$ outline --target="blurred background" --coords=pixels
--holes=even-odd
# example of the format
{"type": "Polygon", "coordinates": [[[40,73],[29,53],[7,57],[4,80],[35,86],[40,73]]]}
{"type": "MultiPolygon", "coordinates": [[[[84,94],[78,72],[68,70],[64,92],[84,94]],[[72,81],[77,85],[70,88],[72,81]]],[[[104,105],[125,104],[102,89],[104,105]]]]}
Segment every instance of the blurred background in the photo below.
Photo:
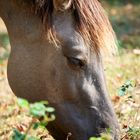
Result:
{"type": "MultiPolygon", "coordinates": [[[[111,98],[113,102],[117,116],[119,120],[121,128],[121,136],[123,140],[136,140],[140,139],[140,0],[100,0],[107,13],[117,36],[118,44],[118,54],[112,58],[105,60],[105,70],[108,88],[110,92],[111,98]]],[[[15,98],[10,89],[7,80],[6,71],[7,65],[7,61],[10,51],[10,47],[9,40],[6,28],[2,20],[0,18],[0,115],[1,123],[7,123],[7,120],[4,120],[4,118],[1,118],[1,111],[2,109],[4,112],[3,105],[13,105],[13,98],[15,98]]],[[[0,124],[0,137],[2,137],[3,131],[3,127],[2,129],[3,124],[0,124]]],[[[7,116],[11,113],[13,113],[15,108],[13,109],[7,116]]],[[[15,114],[15,116],[19,114],[15,114]]],[[[9,133],[6,134],[10,135],[9,133]]],[[[12,127],[14,126],[9,126],[12,127]]]]}

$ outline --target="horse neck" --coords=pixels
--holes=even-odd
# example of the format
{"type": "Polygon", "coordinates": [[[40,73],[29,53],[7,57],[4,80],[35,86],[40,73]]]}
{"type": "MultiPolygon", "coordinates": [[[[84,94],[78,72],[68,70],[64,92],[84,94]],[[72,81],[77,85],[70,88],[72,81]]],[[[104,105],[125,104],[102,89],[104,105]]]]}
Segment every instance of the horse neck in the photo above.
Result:
{"type": "Polygon", "coordinates": [[[16,3],[16,0],[9,0],[11,1],[7,0],[3,0],[5,1],[0,1],[0,16],[3,20],[5,23],[7,27],[7,29],[10,25],[8,24],[12,24],[10,23],[14,24],[14,22],[20,21],[20,17],[21,18],[25,19],[24,18],[27,14],[28,9],[29,11],[29,6],[25,8],[25,7],[22,3],[19,7],[19,4],[16,3]]]}
{"type": "MultiPolygon", "coordinates": [[[[11,44],[16,38],[16,42],[19,38],[21,41],[22,37],[25,41],[26,38],[30,39],[34,39],[40,36],[41,36],[41,30],[36,30],[40,27],[41,29],[41,24],[40,19],[36,16],[34,14],[31,10],[31,5],[26,4],[28,3],[23,4],[19,5],[21,4],[14,2],[17,0],[13,0],[7,1],[9,0],[3,0],[5,1],[0,1],[0,16],[3,20],[7,28],[11,44]],[[25,6],[26,5],[28,6],[25,6]]],[[[23,42],[25,42],[24,40],[23,42]]],[[[12,47],[12,44],[11,45],[12,47]]]]}

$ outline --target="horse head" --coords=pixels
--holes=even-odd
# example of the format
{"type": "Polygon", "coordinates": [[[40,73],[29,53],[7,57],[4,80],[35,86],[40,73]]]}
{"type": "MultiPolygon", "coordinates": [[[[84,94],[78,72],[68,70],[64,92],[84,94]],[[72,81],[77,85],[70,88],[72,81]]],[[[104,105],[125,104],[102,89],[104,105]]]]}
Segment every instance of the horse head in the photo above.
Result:
{"type": "Polygon", "coordinates": [[[105,14],[103,9],[97,0],[33,0],[29,2],[26,0],[20,2],[25,3],[20,5],[18,0],[5,0],[0,2],[0,15],[3,19],[7,27],[10,39],[11,47],[11,52],[8,64],[8,77],[9,83],[13,91],[17,96],[25,98],[32,102],[40,100],[48,100],[52,106],[54,106],[56,110],[56,120],[47,126],[53,136],[58,140],[65,140],[69,132],[73,135],[68,139],[73,140],[87,140],[92,136],[99,136],[109,128],[111,129],[112,140],[119,140],[119,129],[118,124],[106,87],[104,75],[104,71],[102,63],[101,50],[108,48],[110,46],[115,46],[115,39],[113,31],[106,15],[105,14]]]}

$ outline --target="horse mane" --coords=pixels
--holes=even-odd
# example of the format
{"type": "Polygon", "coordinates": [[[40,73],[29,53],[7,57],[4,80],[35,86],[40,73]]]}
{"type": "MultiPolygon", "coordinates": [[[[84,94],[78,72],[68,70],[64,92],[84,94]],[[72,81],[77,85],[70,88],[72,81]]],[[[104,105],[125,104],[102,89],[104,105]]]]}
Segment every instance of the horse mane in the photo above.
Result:
{"type": "MultiPolygon", "coordinates": [[[[88,43],[91,48],[91,49],[95,50],[96,53],[99,53],[102,48],[106,48],[104,49],[109,50],[112,48],[116,47],[116,40],[114,32],[111,26],[107,16],[104,10],[98,0],[71,0],[71,4],[69,7],[69,8],[72,12],[74,19],[75,25],[75,29],[81,34],[84,39],[85,43],[88,43]]],[[[36,12],[41,18],[47,34],[47,37],[53,42],[57,42],[57,39],[55,35],[55,32],[52,26],[52,16],[54,9],[54,5],[53,0],[32,0],[34,1],[35,9],[36,12]]]]}

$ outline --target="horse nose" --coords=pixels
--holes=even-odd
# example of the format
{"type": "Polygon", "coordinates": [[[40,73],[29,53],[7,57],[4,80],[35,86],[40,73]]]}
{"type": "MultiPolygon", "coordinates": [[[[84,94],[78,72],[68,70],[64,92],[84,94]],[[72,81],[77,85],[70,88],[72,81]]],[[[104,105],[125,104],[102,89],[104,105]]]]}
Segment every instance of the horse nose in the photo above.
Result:
{"type": "Polygon", "coordinates": [[[89,115],[93,117],[88,120],[94,120],[88,123],[92,124],[91,127],[95,126],[93,127],[97,129],[92,130],[92,132],[90,131],[91,134],[89,135],[93,134],[94,131],[94,135],[98,137],[102,135],[100,134],[108,134],[110,135],[112,140],[119,140],[118,135],[119,137],[119,128],[115,119],[113,115],[112,116],[112,112],[108,113],[103,112],[105,113],[103,113],[98,107],[94,106],[90,106],[89,109],[90,109],[90,113],[92,113],[89,115]]]}
{"type": "Polygon", "coordinates": [[[100,124],[98,124],[101,128],[105,128],[109,127],[108,123],[106,121],[102,121],[105,120],[103,118],[103,114],[102,116],[101,110],[100,110],[95,106],[90,106],[91,111],[93,115],[97,118],[97,122],[100,124]]]}

